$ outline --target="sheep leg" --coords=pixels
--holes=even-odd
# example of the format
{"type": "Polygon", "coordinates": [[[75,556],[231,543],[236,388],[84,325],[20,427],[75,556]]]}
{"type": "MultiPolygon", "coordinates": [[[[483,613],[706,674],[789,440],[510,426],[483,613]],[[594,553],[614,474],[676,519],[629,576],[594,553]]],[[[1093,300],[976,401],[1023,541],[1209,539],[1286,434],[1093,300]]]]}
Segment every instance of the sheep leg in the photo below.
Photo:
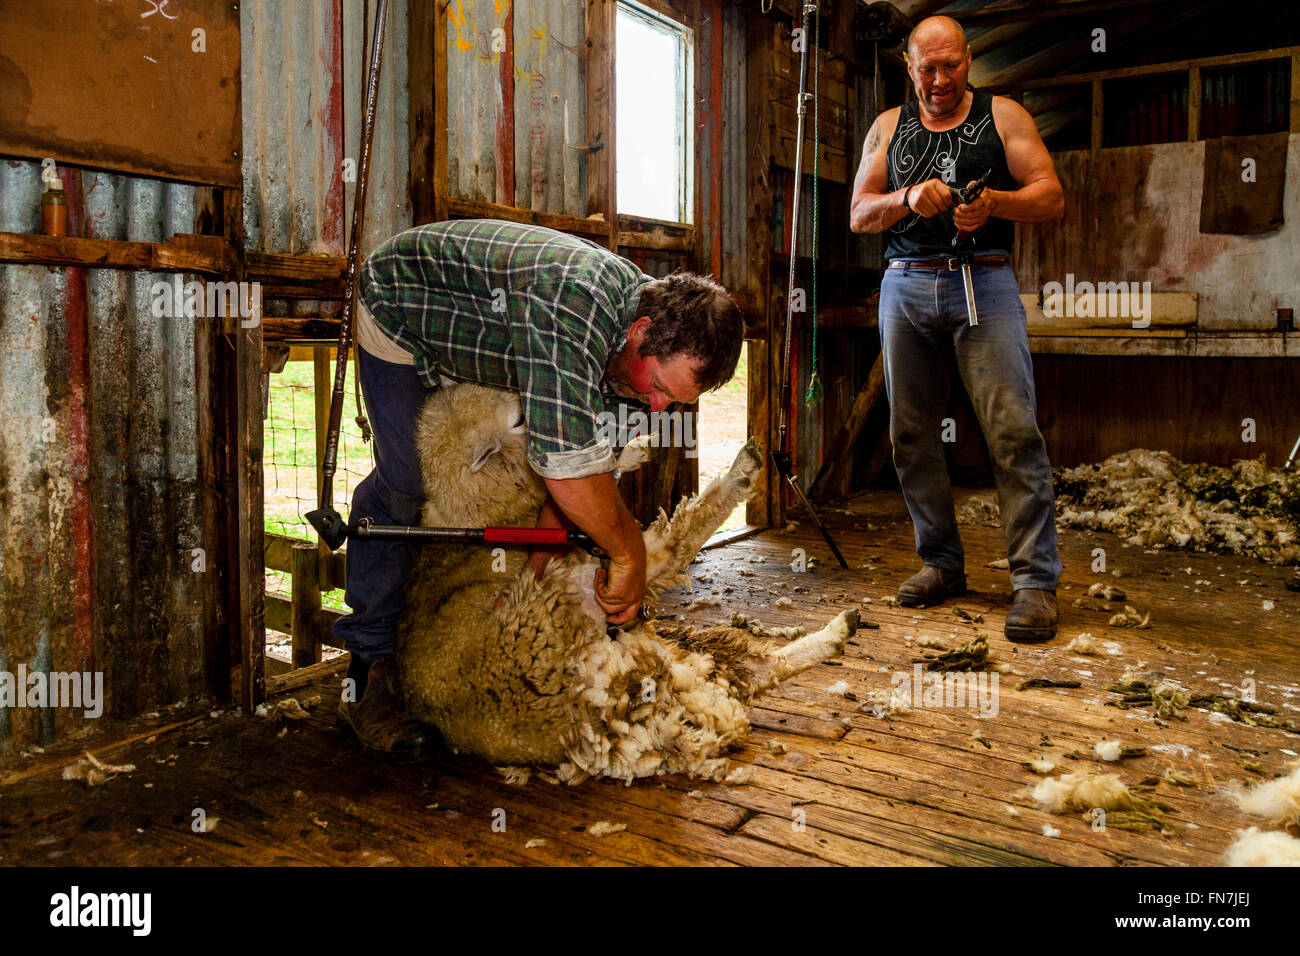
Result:
{"type": "Polygon", "coordinates": [[[734,508],[752,494],[755,477],[763,465],[763,453],[757,442],[751,439],[740,451],[727,474],[711,483],[702,493],[678,505],[670,521],[662,514],[644,534],[647,557],[647,597],[655,598],[672,584],[734,508]]]}
{"type": "Polygon", "coordinates": [[[858,629],[859,615],[855,608],[840,613],[825,627],[764,655],[764,659],[753,666],[753,679],[751,683],[751,699],[772,688],[788,678],[824,661],[842,655],[846,643],[858,629]]]}

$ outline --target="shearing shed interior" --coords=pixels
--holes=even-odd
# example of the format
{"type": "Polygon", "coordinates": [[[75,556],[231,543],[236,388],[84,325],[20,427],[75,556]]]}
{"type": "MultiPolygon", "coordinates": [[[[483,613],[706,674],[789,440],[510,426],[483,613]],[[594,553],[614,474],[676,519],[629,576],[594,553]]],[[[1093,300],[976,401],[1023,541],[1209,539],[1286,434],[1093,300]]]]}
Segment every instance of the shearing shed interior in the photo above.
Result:
{"type": "Polygon", "coordinates": [[[1191,867],[1300,865],[1300,50],[1300,8],[1262,0],[458,0],[0,1],[0,862],[6,866],[935,866],[1191,867]]]}

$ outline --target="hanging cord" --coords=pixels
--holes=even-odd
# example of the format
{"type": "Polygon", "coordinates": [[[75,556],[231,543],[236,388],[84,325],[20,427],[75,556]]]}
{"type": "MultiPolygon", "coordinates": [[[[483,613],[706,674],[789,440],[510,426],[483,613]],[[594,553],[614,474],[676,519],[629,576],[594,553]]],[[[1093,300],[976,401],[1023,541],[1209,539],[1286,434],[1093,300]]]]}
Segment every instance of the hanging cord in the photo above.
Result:
{"type": "Polygon", "coordinates": [[[811,373],[805,404],[815,405],[822,401],[822,388],[818,372],[818,272],[819,232],[819,157],[820,147],[819,124],[819,54],[820,14],[814,14],[813,99],[813,158],[811,260],[812,282],[812,339],[811,373]]]}
{"type": "MultiPolygon", "coordinates": [[[[354,334],[349,352],[353,363],[353,374],[355,404],[357,413],[355,421],[360,430],[363,443],[370,443],[372,439],[372,429],[365,414],[362,391],[359,378],[359,356],[360,346],[354,334]]],[[[361,50],[368,50],[369,16],[369,7],[368,0],[363,0],[362,17],[363,40],[361,50]]],[[[353,316],[357,315],[356,307],[358,303],[354,303],[353,316]]],[[[363,102],[365,94],[364,84],[362,84],[363,102]]]]}

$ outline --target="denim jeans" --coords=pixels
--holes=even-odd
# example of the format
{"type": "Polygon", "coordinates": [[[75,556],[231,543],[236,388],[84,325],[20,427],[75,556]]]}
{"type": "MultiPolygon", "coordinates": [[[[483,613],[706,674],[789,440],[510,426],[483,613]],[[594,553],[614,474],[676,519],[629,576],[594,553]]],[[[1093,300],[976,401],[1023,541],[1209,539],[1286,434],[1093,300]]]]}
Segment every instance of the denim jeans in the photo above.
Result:
{"type": "Polygon", "coordinates": [[[893,459],[914,527],[917,551],[924,563],[947,571],[964,569],[964,552],[957,525],[941,432],[954,364],[972,403],[992,459],[1013,588],[1055,588],[1061,572],[1057,546],[1050,468],[1043,438],[1037,426],[1034,385],[1025,314],[1012,268],[972,268],[979,325],[969,326],[961,271],[888,268],[880,290],[879,319],[887,398],[890,404],[893,459]]]}
{"type": "MultiPolygon", "coordinates": [[[[417,415],[431,391],[424,387],[413,367],[387,362],[358,347],[356,351],[358,375],[373,435],[376,466],[355,488],[348,517],[349,528],[354,528],[361,517],[371,517],[379,525],[416,525],[424,499],[422,476],[415,449],[414,428],[417,415]]],[[[352,613],[336,621],[332,630],[354,657],[364,664],[393,653],[397,623],[404,606],[404,590],[412,569],[415,546],[399,541],[361,538],[351,535],[347,543],[346,600],[352,613]]]]}

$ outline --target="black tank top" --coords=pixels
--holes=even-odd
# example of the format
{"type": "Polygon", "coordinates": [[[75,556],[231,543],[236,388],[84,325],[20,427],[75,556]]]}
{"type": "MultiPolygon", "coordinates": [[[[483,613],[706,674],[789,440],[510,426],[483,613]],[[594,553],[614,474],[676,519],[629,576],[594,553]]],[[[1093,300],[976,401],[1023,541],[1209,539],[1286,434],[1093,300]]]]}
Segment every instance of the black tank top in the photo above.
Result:
{"type": "MultiPolygon", "coordinates": [[[[1000,190],[1014,190],[1020,187],[1009,172],[1003,145],[993,120],[991,94],[973,91],[973,101],[967,119],[949,131],[934,132],[925,128],[919,117],[919,101],[910,101],[901,108],[898,124],[888,148],[889,190],[894,191],[933,178],[962,187],[991,170],[986,186],[1000,190]]],[[[950,211],[928,219],[911,212],[887,231],[885,259],[952,254],[955,231],[950,211]]],[[[995,249],[1011,252],[1015,227],[1010,220],[990,218],[973,236],[975,248],[980,251],[995,249]]]]}

